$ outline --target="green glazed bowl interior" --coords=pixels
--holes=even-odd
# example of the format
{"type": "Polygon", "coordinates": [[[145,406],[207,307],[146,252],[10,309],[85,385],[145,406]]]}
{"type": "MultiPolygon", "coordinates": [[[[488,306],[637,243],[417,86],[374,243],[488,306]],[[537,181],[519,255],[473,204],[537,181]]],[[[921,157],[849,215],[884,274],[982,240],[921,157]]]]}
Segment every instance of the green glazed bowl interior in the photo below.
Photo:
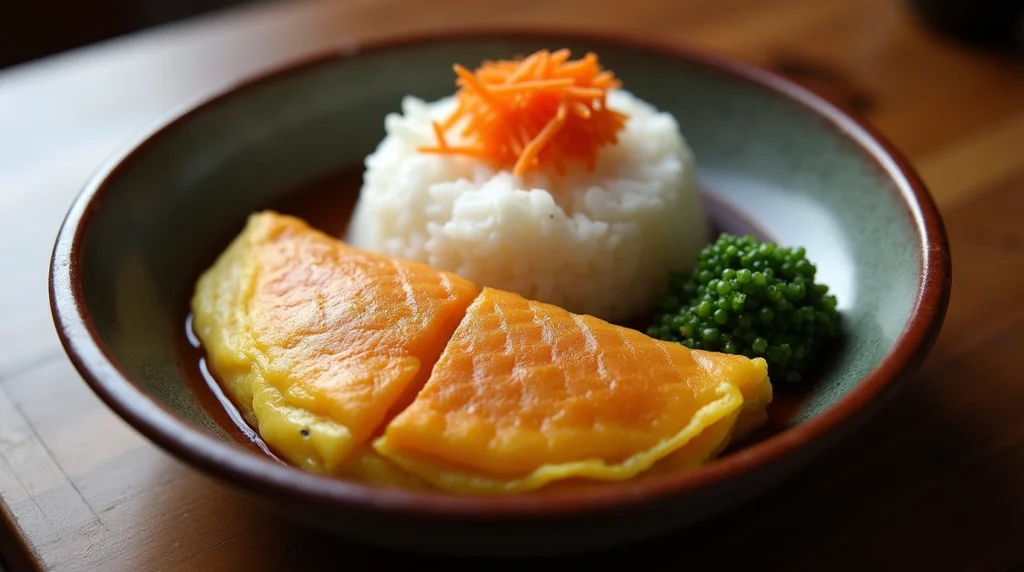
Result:
{"type": "Polygon", "coordinates": [[[110,162],[87,187],[72,208],[55,246],[51,286],[53,308],[63,342],[83,376],[110,406],[150,439],[182,458],[259,496],[313,499],[337,508],[362,508],[405,515],[539,515],[624,506],[679,495],[700,494],[701,489],[761,472],[757,484],[741,485],[752,495],[811,457],[879,406],[925,355],[941,323],[950,287],[948,252],[939,216],[913,171],[879,137],[813,95],[769,73],[725,59],[653,44],[579,35],[479,33],[396,42],[323,57],[254,80],[188,109],[110,162]],[[782,244],[802,245],[840,302],[846,339],[792,418],[793,427],[692,472],[551,495],[530,494],[509,498],[472,498],[377,489],[306,474],[243,448],[212,417],[185,382],[183,357],[177,345],[195,278],[241,228],[246,216],[311,181],[362,161],[384,136],[384,115],[398,109],[405,94],[432,100],[453,93],[452,63],[474,64],[559,46],[578,54],[593,49],[622,80],[625,88],[676,117],[696,155],[701,184],[743,212],[782,244]]]}

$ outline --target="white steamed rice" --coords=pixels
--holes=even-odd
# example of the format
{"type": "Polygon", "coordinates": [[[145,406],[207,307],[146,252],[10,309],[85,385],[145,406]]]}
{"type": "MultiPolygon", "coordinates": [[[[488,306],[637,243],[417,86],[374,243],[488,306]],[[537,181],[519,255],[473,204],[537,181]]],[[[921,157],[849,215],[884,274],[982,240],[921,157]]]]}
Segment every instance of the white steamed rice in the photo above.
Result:
{"type": "Polygon", "coordinates": [[[367,159],[363,186],[347,239],[352,245],[394,257],[415,260],[462,276],[478,284],[516,292],[526,297],[618,323],[647,313],[666,284],[668,270],[689,267],[707,241],[708,227],[698,191],[693,155],[672,115],[661,112],[622,89],[608,94],[608,106],[630,115],[617,145],[603,148],[594,172],[579,169],[562,178],[532,175],[523,180],[506,171],[497,171],[468,157],[417,153],[416,147],[435,143],[430,120],[446,118],[455,107],[451,97],[430,104],[413,97],[404,98],[401,114],[391,113],[385,119],[386,137],[367,159]]]}

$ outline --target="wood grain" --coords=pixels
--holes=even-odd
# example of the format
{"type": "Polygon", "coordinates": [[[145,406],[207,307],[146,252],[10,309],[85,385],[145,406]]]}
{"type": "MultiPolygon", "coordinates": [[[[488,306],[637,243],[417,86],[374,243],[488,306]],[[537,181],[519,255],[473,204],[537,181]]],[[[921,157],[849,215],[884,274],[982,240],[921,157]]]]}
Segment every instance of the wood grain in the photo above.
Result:
{"type": "Polygon", "coordinates": [[[581,28],[635,31],[727,52],[773,67],[873,121],[917,165],[940,205],[952,240],[956,279],[946,325],[931,357],[910,387],[874,421],[798,477],[750,505],[674,537],[594,556],[530,563],[531,568],[555,570],[604,563],[648,569],[676,569],[749,566],[764,570],[1005,570],[1024,567],[1024,391],[1013,357],[1024,351],[1024,274],[1011,272],[1024,260],[1024,161],[1024,74],[1020,67],[932,36],[891,0],[684,0],[522,0],[514,4],[465,0],[348,0],[263,4],[174,25],[0,73],[0,258],[5,264],[0,295],[0,548],[13,570],[296,570],[322,566],[371,567],[439,565],[456,568],[473,565],[383,552],[303,529],[250,505],[227,488],[186,467],[149,444],[105,408],[76,376],[56,341],[46,301],[46,266],[53,238],[69,202],[88,176],[123,140],[175,106],[266,67],[354,39],[451,26],[490,24],[545,26],[568,21],[581,28]]]}

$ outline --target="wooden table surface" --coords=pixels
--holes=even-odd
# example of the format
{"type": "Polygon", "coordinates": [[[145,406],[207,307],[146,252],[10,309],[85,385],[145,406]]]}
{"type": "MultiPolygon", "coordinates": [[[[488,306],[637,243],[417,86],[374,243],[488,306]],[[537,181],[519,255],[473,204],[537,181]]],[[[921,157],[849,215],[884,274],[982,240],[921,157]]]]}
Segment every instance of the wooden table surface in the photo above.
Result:
{"type": "Polygon", "coordinates": [[[937,198],[952,242],[955,275],[952,301],[943,333],[916,380],[884,412],[815,465],[766,496],[721,518],[661,540],[597,555],[527,564],[534,569],[559,569],[608,562],[630,567],[674,570],[748,566],[762,570],[1024,570],[1024,384],[1016,359],[1024,353],[1024,159],[1024,69],[931,35],[896,0],[629,0],[522,0],[513,3],[470,0],[348,0],[331,2],[264,4],[167,27],[0,73],[0,458],[0,549],[10,569],[97,570],[296,570],[320,566],[343,567],[437,564],[436,560],[379,551],[303,529],[247,504],[234,492],[165,455],[112,414],[81,381],[60,349],[47,307],[46,278],[48,258],[58,225],[81,183],[118,144],[178,104],[268,66],[354,39],[444,26],[481,24],[542,25],[568,21],[577,27],[639,32],[729,52],[783,71],[871,120],[909,156],[937,198]]]}

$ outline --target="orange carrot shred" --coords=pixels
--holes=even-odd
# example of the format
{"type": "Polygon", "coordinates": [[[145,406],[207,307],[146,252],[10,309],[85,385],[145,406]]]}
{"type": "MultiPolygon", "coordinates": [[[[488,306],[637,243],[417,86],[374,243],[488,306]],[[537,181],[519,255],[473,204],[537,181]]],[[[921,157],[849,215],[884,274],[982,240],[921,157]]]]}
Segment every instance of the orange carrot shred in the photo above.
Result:
{"type": "Polygon", "coordinates": [[[459,76],[464,81],[465,85],[464,89],[468,88],[474,91],[479,98],[485,102],[493,106],[494,102],[493,98],[487,88],[468,70],[457,64],[453,67],[459,76]]]}
{"type": "Polygon", "coordinates": [[[568,89],[569,94],[575,97],[587,99],[598,99],[603,98],[605,94],[605,90],[598,88],[591,88],[573,87],[568,89]]]}
{"type": "Polygon", "coordinates": [[[551,61],[556,65],[560,66],[567,61],[571,54],[570,50],[564,48],[558,50],[551,54],[551,61]]]}
{"type": "Polygon", "coordinates": [[[583,119],[589,119],[592,114],[591,108],[578,101],[572,101],[572,110],[574,114],[583,119]]]}
{"type": "Polygon", "coordinates": [[[561,79],[537,80],[525,81],[517,83],[497,85],[489,88],[490,93],[505,93],[518,92],[537,91],[547,89],[563,89],[570,88],[575,84],[571,78],[559,78],[561,79]]]}
{"type": "Polygon", "coordinates": [[[480,157],[486,156],[487,151],[484,149],[476,147],[464,146],[451,146],[447,147],[423,147],[418,150],[424,153],[446,154],[450,154],[454,153],[480,157]]]}
{"type": "Polygon", "coordinates": [[[452,127],[460,116],[465,106],[465,102],[459,101],[455,112],[451,115],[441,124],[434,123],[435,132],[440,142],[444,140],[443,133],[452,127]],[[438,131],[442,132],[439,135],[438,131]]]}
{"type": "Polygon", "coordinates": [[[540,79],[547,76],[548,72],[548,67],[550,54],[546,49],[539,52],[538,62],[534,68],[534,73],[535,79],[540,79]]]}
{"type": "Polygon", "coordinates": [[[629,116],[606,107],[607,92],[621,85],[612,72],[602,69],[595,54],[589,52],[581,59],[570,61],[570,50],[560,49],[553,52],[544,49],[518,60],[486,61],[472,72],[460,65],[454,65],[457,87],[455,110],[442,121],[432,123],[437,145],[420,147],[421,152],[448,155],[465,155],[487,161],[499,168],[511,168],[514,175],[521,176],[531,171],[549,168],[563,175],[571,162],[582,163],[589,171],[595,168],[599,151],[602,147],[615,144],[629,116]],[[446,137],[455,128],[462,139],[458,144],[446,137]]]}
{"type": "Polygon", "coordinates": [[[442,126],[434,121],[433,126],[435,134],[438,140],[438,147],[443,150],[448,148],[448,147],[442,126]]]}
{"type": "Polygon", "coordinates": [[[539,58],[538,54],[533,54],[519,63],[516,70],[508,75],[505,81],[506,84],[511,84],[521,80],[531,74],[539,58]]]}

